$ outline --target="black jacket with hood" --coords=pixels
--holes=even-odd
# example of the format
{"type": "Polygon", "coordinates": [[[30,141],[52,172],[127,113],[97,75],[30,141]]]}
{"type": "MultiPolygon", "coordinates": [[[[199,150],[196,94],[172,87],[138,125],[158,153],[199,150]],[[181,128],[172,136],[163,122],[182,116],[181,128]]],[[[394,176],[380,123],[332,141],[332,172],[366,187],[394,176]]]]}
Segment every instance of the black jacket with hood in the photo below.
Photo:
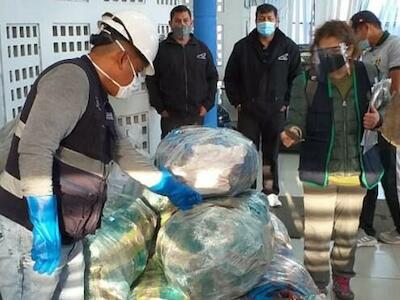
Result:
{"type": "Polygon", "coordinates": [[[300,60],[300,53],[297,45],[281,31],[277,28],[273,38],[267,49],[263,49],[263,46],[259,40],[259,35],[256,28],[246,37],[237,42],[229,59],[226,69],[224,81],[227,95],[232,105],[236,106],[240,104],[243,110],[261,118],[278,113],[283,105],[288,105],[290,100],[290,92],[293,80],[297,76],[301,73],[300,60]]]}
{"type": "Polygon", "coordinates": [[[146,82],[150,98],[150,104],[160,113],[165,110],[173,114],[177,114],[181,116],[196,115],[200,114],[200,107],[203,106],[208,110],[214,105],[217,86],[218,74],[210,51],[207,46],[192,35],[187,45],[183,46],[176,42],[170,34],[167,39],[161,42],[154,62],[155,72],[155,76],[146,76],[146,82]]]}

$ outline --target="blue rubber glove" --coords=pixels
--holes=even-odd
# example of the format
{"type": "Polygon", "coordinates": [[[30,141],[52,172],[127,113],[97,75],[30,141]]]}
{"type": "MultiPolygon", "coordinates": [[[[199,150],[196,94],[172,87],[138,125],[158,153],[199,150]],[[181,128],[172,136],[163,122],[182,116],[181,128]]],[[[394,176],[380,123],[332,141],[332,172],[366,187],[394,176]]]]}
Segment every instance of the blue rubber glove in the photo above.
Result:
{"type": "Polygon", "coordinates": [[[162,173],[162,177],[159,183],[149,188],[153,192],[162,195],[167,196],[173,204],[177,207],[182,210],[187,210],[192,209],[193,205],[198,204],[202,202],[202,196],[197,192],[190,187],[180,182],[166,169],[162,167],[161,171],[162,173]]]}
{"type": "Polygon", "coordinates": [[[33,225],[32,235],[33,233],[32,249],[31,253],[32,259],[35,263],[33,269],[39,273],[51,275],[56,269],[59,266],[61,253],[61,241],[58,223],[57,204],[56,196],[52,195],[50,196],[44,196],[40,197],[30,196],[26,197],[29,209],[29,214],[30,220],[33,225]]]}

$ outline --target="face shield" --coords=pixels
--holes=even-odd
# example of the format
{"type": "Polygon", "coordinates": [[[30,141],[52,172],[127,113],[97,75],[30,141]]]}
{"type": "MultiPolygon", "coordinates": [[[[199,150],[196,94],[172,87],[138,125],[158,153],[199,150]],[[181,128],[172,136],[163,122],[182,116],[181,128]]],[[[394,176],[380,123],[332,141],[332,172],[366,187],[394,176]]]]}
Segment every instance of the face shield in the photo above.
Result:
{"type": "Polygon", "coordinates": [[[349,74],[350,74],[350,66],[348,62],[348,57],[347,53],[348,47],[345,43],[341,43],[338,47],[324,48],[315,48],[313,55],[313,63],[319,79],[324,80],[328,74],[332,73],[340,69],[345,65],[349,74]]]}

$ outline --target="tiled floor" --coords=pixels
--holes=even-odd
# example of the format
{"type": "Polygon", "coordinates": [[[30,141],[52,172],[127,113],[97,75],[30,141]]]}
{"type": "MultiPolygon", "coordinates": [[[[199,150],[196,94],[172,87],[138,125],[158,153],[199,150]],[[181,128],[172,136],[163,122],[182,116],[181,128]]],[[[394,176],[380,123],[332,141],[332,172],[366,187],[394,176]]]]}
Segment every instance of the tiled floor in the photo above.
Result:
{"type": "MultiPolygon", "coordinates": [[[[396,300],[400,299],[400,246],[391,246],[379,243],[377,247],[366,247],[358,248],[356,254],[355,270],[357,274],[351,281],[351,285],[356,296],[355,300],[396,300]]],[[[293,239],[292,241],[297,258],[301,261],[303,260],[303,240],[299,239],[293,239]]],[[[327,299],[335,299],[330,290],[327,299]]]]}
{"type": "MultiPolygon", "coordinates": [[[[377,247],[366,247],[358,248],[356,254],[355,270],[357,274],[352,280],[351,285],[356,295],[355,300],[400,300],[400,246],[392,246],[379,243],[377,247]]],[[[280,156],[280,167],[279,165],[280,174],[281,196],[290,196],[296,199],[302,198],[302,189],[298,177],[297,167],[299,158],[295,155],[288,155],[284,154],[280,156]]],[[[303,261],[303,239],[293,239],[293,244],[296,255],[300,261],[303,261]]],[[[335,299],[330,290],[327,299],[335,299]]],[[[384,194],[380,193],[380,199],[384,194]]],[[[291,217],[293,219],[293,212],[292,210],[291,217]]]]}

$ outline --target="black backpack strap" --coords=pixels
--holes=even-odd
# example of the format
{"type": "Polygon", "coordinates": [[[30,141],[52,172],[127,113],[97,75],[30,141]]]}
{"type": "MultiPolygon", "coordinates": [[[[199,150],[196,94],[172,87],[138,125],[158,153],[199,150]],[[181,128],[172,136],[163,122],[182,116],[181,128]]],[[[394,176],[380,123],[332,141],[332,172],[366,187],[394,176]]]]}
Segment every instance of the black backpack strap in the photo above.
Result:
{"type": "Polygon", "coordinates": [[[309,71],[304,71],[305,85],[305,92],[306,100],[309,108],[311,106],[316,92],[318,87],[318,81],[317,81],[315,76],[313,76],[311,70],[307,70],[309,71]]]}

